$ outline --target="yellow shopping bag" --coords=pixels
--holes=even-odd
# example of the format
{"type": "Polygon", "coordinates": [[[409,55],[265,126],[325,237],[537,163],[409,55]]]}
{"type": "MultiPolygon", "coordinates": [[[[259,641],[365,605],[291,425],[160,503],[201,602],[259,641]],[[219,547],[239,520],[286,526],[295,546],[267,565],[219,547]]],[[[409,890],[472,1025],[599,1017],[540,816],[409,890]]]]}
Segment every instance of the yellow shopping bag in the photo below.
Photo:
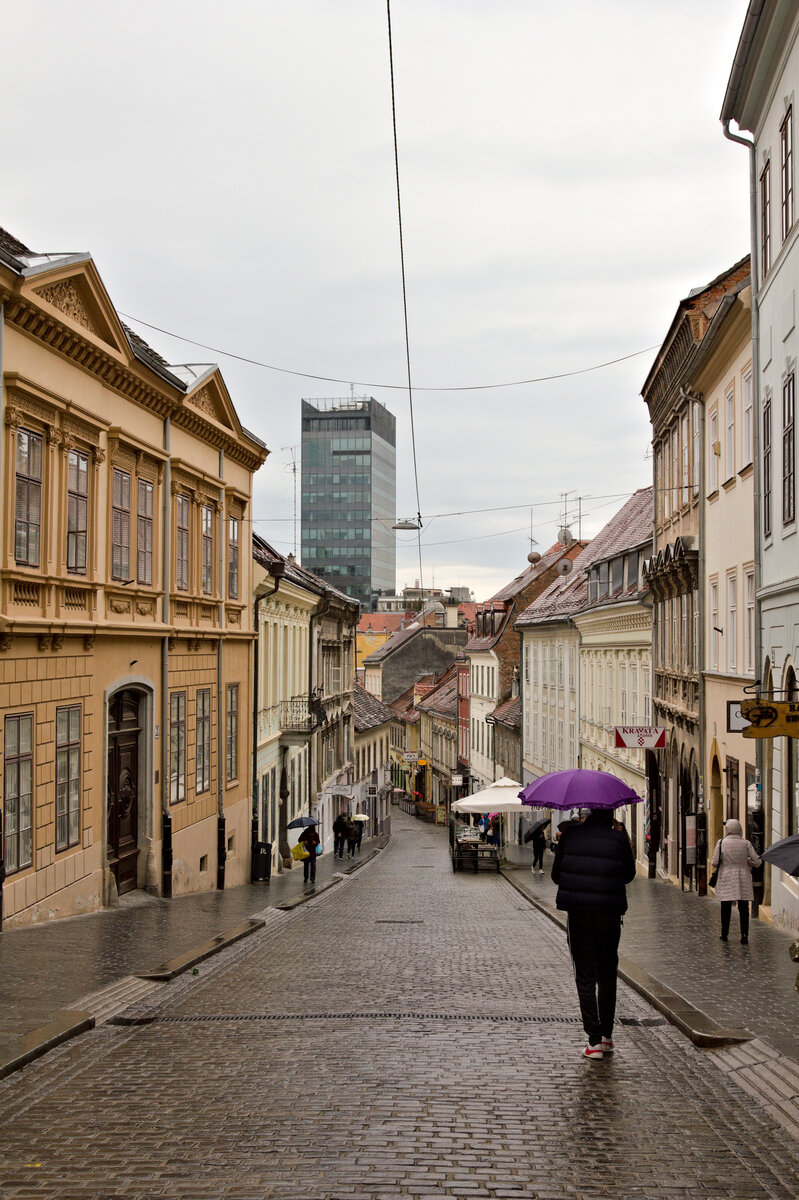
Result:
{"type": "Polygon", "coordinates": [[[296,860],[301,861],[309,857],[308,853],[302,844],[298,843],[291,850],[292,857],[296,860]]]}

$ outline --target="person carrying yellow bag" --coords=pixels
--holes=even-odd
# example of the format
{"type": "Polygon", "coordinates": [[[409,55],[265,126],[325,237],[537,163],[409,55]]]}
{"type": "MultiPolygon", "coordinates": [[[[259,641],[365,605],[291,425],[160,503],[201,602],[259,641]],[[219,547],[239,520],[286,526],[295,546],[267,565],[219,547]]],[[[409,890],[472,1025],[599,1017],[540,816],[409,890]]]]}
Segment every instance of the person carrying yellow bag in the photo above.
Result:
{"type": "Polygon", "coordinates": [[[320,839],[315,825],[305,827],[299,837],[298,843],[305,851],[303,858],[304,883],[314,886],[316,875],[316,861],[320,845],[320,839]]]}

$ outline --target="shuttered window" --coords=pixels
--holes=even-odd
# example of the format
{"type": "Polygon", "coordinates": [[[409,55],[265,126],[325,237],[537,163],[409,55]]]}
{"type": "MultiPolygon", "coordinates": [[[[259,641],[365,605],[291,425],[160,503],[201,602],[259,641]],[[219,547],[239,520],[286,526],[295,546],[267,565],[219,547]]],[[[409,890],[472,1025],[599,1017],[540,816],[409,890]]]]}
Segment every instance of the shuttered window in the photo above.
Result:
{"type": "Polygon", "coordinates": [[[18,566],[38,567],[40,562],[41,503],[42,475],[42,436],[20,429],[17,434],[15,512],[15,561],[18,566]]]}
{"type": "Polygon", "coordinates": [[[80,832],[80,774],[81,752],[81,710],[79,705],[56,709],[56,850],[60,851],[79,843],[80,832]]]}
{"type": "Polygon", "coordinates": [[[213,509],[208,505],[202,507],[202,591],[206,594],[211,594],[213,590],[213,530],[214,516],[213,509]]]}
{"type": "Polygon", "coordinates": [[[238,684],[227,684],[226,748],[226,775],[228,782],[235,780],[238,775],[238,684]]]}
{"type": "Polygon", "coordinates": [[[30,866],[32,862],[32,791],[33,769],[33,714],[6,716],[4,724],[4,844],[6,873],[10,874],[30,866]]]}
{"type": "Polygon", "coordinates": [[[128,581],[130,565],[130,474],[116,468],[113,470],[112,521],[112,579],[128,581]]]}
{"type": "Polygon", "coordinates": [[[196,696],[196,758],[195,791],[199,793],[206,791],[210,788],[210,747],[211,725],[211,696],[210,689],[198,689],[196,696]]]}
{"type": "Polygon", "coordinates": [[[177,803],[185,799],[186,763],[186,692],[177,692],[170,695],[170,803],[177,803]]]}
{"type": "Polygon", "coordinates": [[[176,498],[176,589],[187,592],[189,585],[189,518],[190,507],[189,496],[179,494],[176,498]]]}
{"type": "Polygon", "coordinates": [[[137,579],[140,584],[151,585],[153,580],[153,521],[154,487],[152,483],[145,480],[138,480],[137,530],[137,579]]]}
{"type": "Polygon", "coordinates": [[[230,517],[228,527],[228,598],[237,599],[239,595],[239,520],[235,517],[230,517]]]}

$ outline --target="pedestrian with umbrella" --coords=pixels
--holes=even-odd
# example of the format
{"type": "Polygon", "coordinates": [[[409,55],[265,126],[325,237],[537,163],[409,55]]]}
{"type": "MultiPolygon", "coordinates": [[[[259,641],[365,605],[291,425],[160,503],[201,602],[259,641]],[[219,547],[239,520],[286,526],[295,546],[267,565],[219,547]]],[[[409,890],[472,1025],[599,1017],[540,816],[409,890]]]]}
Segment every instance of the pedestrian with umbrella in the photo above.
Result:
{"type": "Polygon", "coordinates": [[[543,868],[544,854],[546,847],[546,835],[545,831],[551,822],[551,818],[541,818],[536,820],[524,836],[524,843],[533,843],[533,860],[531,870],[534,874],[538,868],[538,874],[543,875],[543,868]]]}
{"type": "Polygon", "coordinates": [[[742,824],[737,819],[731,818],[724,823],[725,836],[717,842],[712,858],[712,866],[716,868],[715,895],[721,903],[721,941],[727,943],[733,902],[737,902],[740,925],[740,940],[742,945],[748,945],[749,919],[749,904],[754,898],[751,870],[760,865],[762,860],[756,853],[751,843],[743,838],[742,824]]]}
{"type": "Polygon", "coordinates": [[[360,854],[365,823],[368,821],[368,816],[360,812],[356,812],[352,819],[355,826],[355,834],[356,836],[355,845],[358,852],[360,854]]]}
{"type": "Polygon", "coordinates": [[[531,782],[519,795],[523,802],[534,807],[568,810],[579,806],[590,809],[583,822],[566,825],[557,843],[551,879],[559,885],[555,905],[568,913],[567,935],[587,1044],[581,1053],[589,1061],[599,1061],[614,1051],[613,1034],[616,1001],[618,954],[622,916],[627,909],[626,886],[635,876],[635,862],[627,831],[614,827],[613,809],[641,799],[620,780],[604,772],[575,770],[555,773],[531,782]]]}
{"type": "Polygon", "coordinates": [[[316,862],[320,840],[317,830],[317,821],[310,817],[299,817],[288,824],[287,828],[293,828],[302,827],[302,832],[297,841],[304,849],[307,855],[303,859],[303,871],[304,883],[315,887],[316,871],[316,862]]]}
{"type": "MultiPolygon", "coordinates": [[[[762,860],[795,877],[799,877],[799,834],[794,834],[779,840],[767,848],[761,856],[762,860]]],[[[793,962],[799,963],[799,938],[790,945],[789,954],[793,962]]],[[[799,993],[799,974],[796,975],[795,990],[799,993]]]]}

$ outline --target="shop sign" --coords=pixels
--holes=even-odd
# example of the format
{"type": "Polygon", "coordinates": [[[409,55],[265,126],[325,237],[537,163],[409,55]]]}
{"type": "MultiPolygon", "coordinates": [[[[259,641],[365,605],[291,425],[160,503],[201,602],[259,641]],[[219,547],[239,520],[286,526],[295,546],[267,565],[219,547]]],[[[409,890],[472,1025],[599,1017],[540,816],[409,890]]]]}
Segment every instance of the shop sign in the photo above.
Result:
{"type": "Polygon", "coordinates": [[[623,727],[615,726],[615,748],[647,749],[664,749],[666,744],[666,727],[627,726],[623,727]]]}
{"type": "Polygon", "coordinates": [[[451,777],[451,786],[456,787],[462,786],[463,782],[463,778],[462,774],[453,774],[451,777]]]}
{"type": "Polygon", "coordinates": [[[744,738],[774,738],[783,736],[799,738],[799,701],[767,701],[753,698],[744,700],[740,706],[742,716],[751,723],[742,731],[744,738]]]}

